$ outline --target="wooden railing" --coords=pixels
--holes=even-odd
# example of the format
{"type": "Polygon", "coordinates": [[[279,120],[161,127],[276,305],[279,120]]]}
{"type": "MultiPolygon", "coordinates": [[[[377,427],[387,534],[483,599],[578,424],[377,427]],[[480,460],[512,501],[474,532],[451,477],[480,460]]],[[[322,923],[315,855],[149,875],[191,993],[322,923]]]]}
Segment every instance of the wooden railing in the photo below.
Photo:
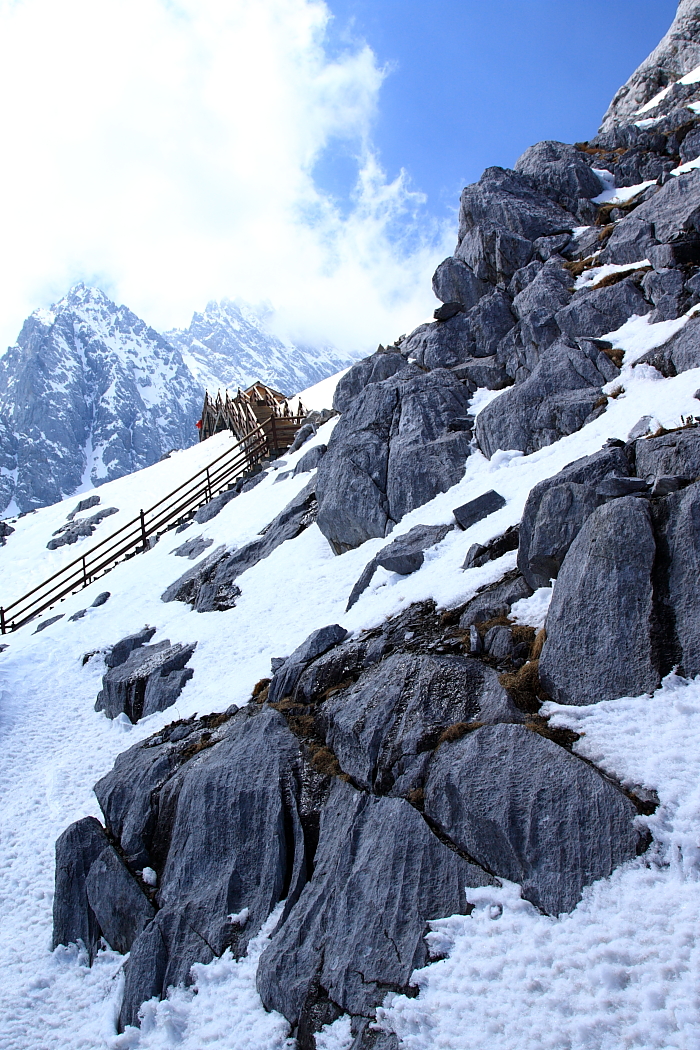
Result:
{"type": "Polygon", "coordinates": [[[234,481],[261,460],[268,451],[268,438],[263,424],[258,424],[251,432],[147,510],[140,510],[139,515],[11,604],[0,608],[0,630],[2,634],[16,630],[69,595],[75,593],[125,560],[150,548],[152,538],[190,519],[200,507],[225,490],[234,481]]]}

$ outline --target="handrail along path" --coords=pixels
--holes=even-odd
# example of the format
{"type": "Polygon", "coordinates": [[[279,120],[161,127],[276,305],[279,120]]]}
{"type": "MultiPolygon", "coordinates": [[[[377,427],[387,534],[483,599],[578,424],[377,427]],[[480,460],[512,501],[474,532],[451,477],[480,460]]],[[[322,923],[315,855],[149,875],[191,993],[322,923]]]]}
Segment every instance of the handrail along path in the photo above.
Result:
{"type": "Polygon", "coordinates": [[[239,441],[148,509],[139,511],[139,515],[9,605],[0,608],[0,633],[4,634],[16,630],[66,597],[89,585],[93,580],[107,573],[122,561],[150,549],[150,538],[192,517],[196,510],[229,487],[231,483],[260,461],[269,449],[264,424],[260,423],[239,441]]]}

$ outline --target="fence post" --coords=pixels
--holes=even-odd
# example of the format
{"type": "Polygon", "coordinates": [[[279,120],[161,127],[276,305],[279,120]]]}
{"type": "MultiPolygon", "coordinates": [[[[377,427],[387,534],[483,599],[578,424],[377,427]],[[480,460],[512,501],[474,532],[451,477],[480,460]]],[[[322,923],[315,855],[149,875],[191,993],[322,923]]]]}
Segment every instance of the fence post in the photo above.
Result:
{"type": "Polygon", "coordinates": [[[277,450],[277,440],[275,419],[274,410],[271,418],[272,428],[272,432],[273,448],[269,450],[272,454],[273,450],[276,455],[277,450]]]}
{"type": "Polygon", "coordinates": [[[0,629],[3,636],[6,632],[5,615],[4,608],[0,607],[0,629]]]}
{"type": "Polygon", "coordinates": [[[88,584],[86,568],[86,559],[84,554],[82,558],[83,574],[83,587],[86,587],[88,584]]]}
{"type": "Polygon", "coordinates": [[[210,478],[209,467],[207,467],[206,470],[207,489],[208,497],[208,501],[211,501],[212,497],[211,479],[210,478]]]}
{"type": "Polygon", "coordinates": [[[143,509],[140,510],[141,531],[143,547],[144,553],[148,548],[148,542],[145,523],[145,515],[143,509]]]}

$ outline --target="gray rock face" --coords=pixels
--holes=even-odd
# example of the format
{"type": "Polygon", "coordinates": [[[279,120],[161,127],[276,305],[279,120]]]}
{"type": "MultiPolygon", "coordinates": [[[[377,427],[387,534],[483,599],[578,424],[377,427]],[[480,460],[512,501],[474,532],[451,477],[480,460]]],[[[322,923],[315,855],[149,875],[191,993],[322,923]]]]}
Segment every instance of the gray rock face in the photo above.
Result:
{"type": "Polygon", "coordinates": [[[572,230],[577,225],[571,215],[543,194],[536,191],[525,176],[502,168],[492,167],[485,171],[479,182],[467,187],[462,194],[460,204],[460,221],[458,238],[460,245],[468,231],[476,227],[494,224],[530,242],[538,238],[572,230]]]}
{"type": "Polygon", "coordinates": [[[602,187],[600,180],[589,165],[587,156],[572,146],[556,141],[542,141],[526,150],[515,164],[515,171],[530,177],[539,191],[569,211],[575,211],[579,198],[592,198],[600,194],[602,187]]]}
{"type": "Polygon", "coordinates": [[[175,556],[182,557],[186,557],[190,560],[194,560],[213,544],[213,539],[206,539],[200,535],[189,539],[172,551],[175,556]]]}
{"type": "Polygon", "coordinates": [[[579,292],[575,294],[570,304],[555,313],[556,323],[564,334],[573,337],[595,338],[618,329],[634,314],[641,316],[650,312],[651,308],[631,279],[626,279],[611,287],[579,292]]]}
{"type": "Polygon", "coordinates": [[[653,225],[640,219],[636,210],[629,216],[620,220],[617,224],[605,248],[598,258],[602,264],[610,263],[620,265],[640,263],[647,259],[654,265],[658,265],[657,258],[658,245],[654,233],[653,225]]]}
{"type": "Polygon", "coordinates": [[[630,463],[622,448],[610,448],[572,463],[558,474],[534,486],[527,499],[520,527],[518,558],[518,567],[532,589],[549,586],[550,580],[557,577],[565,555],[587,519],[606,499],[597,490],[599,483],[612,474],[620,478],[630,475],[630,463]]]}
{"type": "Polygon", "coordinates": [[[339,759],[342,768],[362,788],[386,795],[419,756],[434,747],[442,731],[452,724],[469,722],[478,717],[481,721],[517,718],[517,713],[493,671],[479,663],[460,656],[433,656],[396,653],[365,672],[353,686],[332,696],[324,705],[320,717],[327,743],[339,759]]]}
{"type": "Polygon", "coordinates": [[[95,705],[95,711],[103,710],[108,718],[114,718],[124,712],[133,723],[155,712],[164,710],[174,703],[194,673],[192,669],[185,667],[197,645],[170,644],[168,639],[155,645],[139,647],[133,651],[123,663],[109,669],[103,679],[103,684],[95,705]]]}
{"type": "Polygon", "coordinates": [[[700,428],[680,430],[654,438],[642,439],[635,442],[635,455],[638,475],[648,480],[664,476],[681,476],[691,479],[700,478],[700,428]]]}
{"type": "Polygon", "coordinates": [[[304,867],[304,840],[298,812],[298,788],[295,773],[299,763],[298,746],[278,713],[268,710],[237,722],[233,733],[176,773],[161,790],[162,817],[155,832],[168,840],[158,894],[160,908],[154,926],[144,934],[144,944],[135,943],[128,966],[121,1023],[133,1023],[138,1009],[158,975],[150,949],[152,937],[160,933],[168,951],[159,994],[169,985],[186,980],[193,961],[207,961],[230,945],[239,956],[272,909],[288,891],[290,908],[299,893],[299,880],[304,867]],[[215,822],[206,819],[213,806],[222,807],[229,819],[215,822]],[[243,927],[231,922],[228,916],[239,913],[247,906],[250,916],[243,927]]]}
{"type": "Polygon", "coordinates": [[[519,526],[511,526],[504,533],[485,544],[474,544],[470,547],[462,567],[464,569],[481,566],[499,558],[510,551],[517,550],[519,543],[519,526]]]}
{"type": "Polygon", "coordinates": [[[435,296],[444,303],[451,302],[459,302],[469,310],[477,304],[480,298],[491,290],[487,283],[478,279],[470,268],[462,261],[450,256],[439,265],[433,277],[432,285],[435,296]]]}
{"type": "Polygon", "coordinates": [[[333,409],[344,414],[353,399],[363,392],[366,387],[373,384],[380,383],[407,367],[407,361],[399,350],[385,350],[381,348],[377,353],[357,363],[340,379],[336,387],[333,398],[333,409]]]}
{"type": "Polygon", "coordinates": [[[553,699],[562,704],[586,705],[624,695],[635,696],[658,687],[660,676],[654,659],[652,570],[657,551],[648,503],[633,497],[624,497],[597,509],[587,520],[571,546],[560,570],[547,619],[547,638],[540,662],[540,678],[545,689],[553,699]],[[604,651],[605,661],[599,659],[604,651]]]}
{"type": "Polygon", "coordinates": [[[696,237],[700,228],[700,171],[696,170],[669,180],[663,188],[648,201],[639,206],[634,214],[637,221],[650,223],[653,227],[655,239],[664,244],[676,241],[688,236],[696,237]]]}
{"type": "Polygon", "coordinates": [[[239,575],[265,558],[282,543],[297,536],[316,519],[316,501],[312,480],[284,509],[265,530],[264,535],[239,549],[230,551],[221,546],[168,587],[161,597],[166,602],[175,600],[190,603],[197,612],[224,611],[233,607],[240,591],[235,582],[239,575]]]}
{"type": "Polygon", "coordinates": [[[453,512],[455,518],[462,529],[467,530],[474,524],[500,509],[506,505],[506,499],[492,489],[477,498],[457,508],[453,512]]]}
{"type": "Polygon", "coordinates": [[[488,876],[440,843],[431,833],[420,815],[403,799],[375,798],[336,781],[322,815],[320,836],[313,876],[285,924],[277,931],[260,961],[256,983],[266,1009],[280,1010],[293,1025],[302,1023],[319,986],[342,1011],[368,1017],[390,989],[405,990],[413,969],[426,963],[427,951],[423,937],[428,919],[466,911],[465,887],[488,884],[488,876]]]}
{"type": "Polygon", "coordinates": [[[585,423],[599,400],[601,387],[620,372],[610,359],[591,342],[581,341],[581,345],[575,348],[559,341],[547,351],[529,378],[506,391],[482,410],[477,419],[476,432],[477,444],[489,458],[499,449],[518,449],[528,454],[556,441],[562,436],[573,433],[585,423]]]}
{"type": "Polygon", "coordinates": [[[293,476],[296,476],[301,473],[307,472],[316,468],[327,451],[327,446],[324,444],[319,444],[310,449],[299,461],[295,468],[293,476]]]}
{"type": "Polygon", "coordinates": [[[422,566],[424,559],[424,551],[438,543],[446,536],[453,526],[448,525],[430,526],[418,525],[404,535],[399,537],[382,550],[368,563],[349,596],[346,611],[349,611],[369,585],[377,567],[382,567],[390,571],[405,575],[415,572],[422,566]]]}
{"type": "Polygon", "coordinates": [[[318,525],[337,553],[358,546],[368,538],[385,536],[402,516],[453,485],[462,475],[469,452],[469,434],[447,430],[451,421],[468,415],[469,392],[453,375],[441,369],[425,374],[413,365],[389,380],[369,386],[353,402],[335,428],[315,479],[319,507],[318,525]]]}
{"type": "Polygon", "coordinates": [[[519,725],[499,725],[479,729],[457,742],[442,744],[433,760],[425,790],[425,813],[465,852],[488,870],[522,885],[523,896],[552,916],[572,909],[580,899],[583,888],[596,879],[609,875],[617,865],[635,856],[638,837],[633,823],[637,813],[627,798],[582,761],[546,739],[519,725]]]}
{"type": "Polygon", "coordinates": [[[82,941],[92,960],[99,940],[100,932],[98,922],[88,902],[86,887],[86,881],[91,865],[109,844],[103,828],[94,817],[86,817],[71,825],[59,838],[56,843],[55,892],[53,906],[53,947],[82,941]]]}
{"type": "Polygon", "coordinates": [[[530,368],[534,367],[541,355],[560,335],[560,329],[554,318],[557,311],[567,305],[571,299],[572,283],[571,275],[563,267],[558,259],[552,259],[542,268],[532,282],[527,285],[513,300],[513,310],[521,322],[522,337],[530,349],[528,360],[530,368]]]}
{"type": "Polygon", "coordinates": [[[461,312],[444,321],[422,325],[405,340],[401,348],[403,354],[425,368],[451,368],[472,359],[493,356],[502,338],[515,324],[508,298],[498,289],[486,295],[467,313],[461,312]]]}
{"type": "Polygon", "coordinates": [[[660,348],[650,351],[640,359],[640,363],[648,363],[654,366],[665,376],[672,376],[684,371],[700,366],[700,318],[692,317],[685,325],[660,348]]]}
{"type": "Polygon", "coordinates": [[[282,666],[274,675],[269,687],[268,702],[274,703],[293,693],[304,670],[309,663],[343,641],[347,636],[348,631],[337,624],[333,624],[315,631],[287,658],[282,666]]]}
{"type": "Polygon", "coordinates": [[[198,509],[193,519],[199,524],[203,524],[212,519],[233,499],[238,495],[240,490],[236,487],[219,494],[203,506],[198,509]]]}
{"type": "Polygon", "coordinates": [[[125,637],[115,644],[106,655],[105,661],[107,668],[114,668],[124,663],[133,651],[147,644],[156,632],[156,628],[147,626],[139,632],[125,637]]]}
{"type": "Polygon", "coordinates": [[[678,663],[684,675],[691,677],[700,673],[700,626],[697,613],[700,596],[698,584],[700,565],[700,486],[696,482],[684,491],[671,494],[656,509],[657,537],[660,556],[659,561],[666,579],[658,589],[660,630],[659,644],[666,650],[659,655],[662,662],[661,671],[665,673],[678,663]]]}
{"type": "Polygon", "coordinates": [[[0,412],[8,428],[0,438],[5,466],[17,472],[16,481],[3,484],[2,507],[14,499],[21,512],[53,503],[79,488],[86,475],[96,485],[158,462],[166,451],[194,444],[203,391],[186,366],[179,351],[125,307],[114,304],[99,291],[78,285],[49,311],[39,311],[26,320],[17,342],[0,360],[0,412]]]}
{"type": "Polygon", "coordinates": [[[696,0],[681,0],[675,19],[665,37],[616,94],[603,120],[601,131],[606,131],[620,125],[632,123],[636,111],[655,97],[658,92],[696,67],[700,62],[700,11],[696,0]]]}
{"type": "Polygon", "coordinates": [[[313,423],[309,422],[304,424],[299,430],[288,450],[288,454],[295,452],[308,440],[316,433],[316,428],[313,423]]]}
{"type": "Polygon", "coordinates": [[[473,624],[485,622],[494,618],[508,615],[512,604],[520,600],[532,596],[533,590],[524,578],[515,571],[507,576],[504,581],[488,586],[467,603],[460,619],[460,627],[465,630],[473,624]]]}
{"type": "Polygon", "coordinates": [[[95,532],[95,528],[106,518],[118,512],[118,508],[111,507],[102,509],[88,518],[76,522],[72,521],[73,515],[71,515],[71,523],[60,527],[46,546],[50,551],[65,545],[71,545],[77,542],[81,537],[89,537],[95,532]]]}
{"type": "Polygon", "coordinates": [[[88,902],[104,938],[113,949],[124,954],[129,952],[134,941],[143,931],[156,914],[155,909],[111,845],[106,847],[92,863],[85,883],[88,902]]]}

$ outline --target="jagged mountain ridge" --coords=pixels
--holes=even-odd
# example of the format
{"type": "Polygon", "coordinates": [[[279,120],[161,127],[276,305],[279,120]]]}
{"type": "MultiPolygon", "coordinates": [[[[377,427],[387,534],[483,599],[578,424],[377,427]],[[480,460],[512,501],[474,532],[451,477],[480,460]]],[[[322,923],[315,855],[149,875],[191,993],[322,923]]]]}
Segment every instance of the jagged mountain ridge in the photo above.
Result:
{"type": "Polygon", "coordinates": [[[196,438],[195,424],[201,407],[201,392],[178,351],[126,307],[114,304],[102,291],[79,284],[48,311],[38,310],[26,320],[16,344],[0,360],[0,414],[3,419],[0,506],[25,511],[59,501],[64,496],[153,464],[172,448],[190,446],[196,438]]]}
{"type": "Polygon", "coordinates": [[[188,330],[161,335],[124,306],[118,306],[99,290],[79,284],[49,310],[36,310],[26,321],[16,343],[0,360],[0,512],[12,514],[52,504],[67,496],[151,465],[171,450],[194,444],[205,389],[246,387],[259,378],[287,394],[296,393],[341,369],[349,361],[335,350],[291,346],[268,334],[256,313],[232,302],[209,303],[205,312],[196,314],[188,330]]]}
{"type": "Polygon", "coordinates": [[[172,329],[164,333],[166,339],[181,352],[187,365],[200,384],[211,391],[219,387],[244,388],[259,380],[287,394],[297,393],[342,369],[350,362],[350,358],[331,347],[316,347],[286,343],[268,332],[260,315],[245,304],[228,299],[209,302],[203,312],[195,312],[188,329],[172,329]]]}

